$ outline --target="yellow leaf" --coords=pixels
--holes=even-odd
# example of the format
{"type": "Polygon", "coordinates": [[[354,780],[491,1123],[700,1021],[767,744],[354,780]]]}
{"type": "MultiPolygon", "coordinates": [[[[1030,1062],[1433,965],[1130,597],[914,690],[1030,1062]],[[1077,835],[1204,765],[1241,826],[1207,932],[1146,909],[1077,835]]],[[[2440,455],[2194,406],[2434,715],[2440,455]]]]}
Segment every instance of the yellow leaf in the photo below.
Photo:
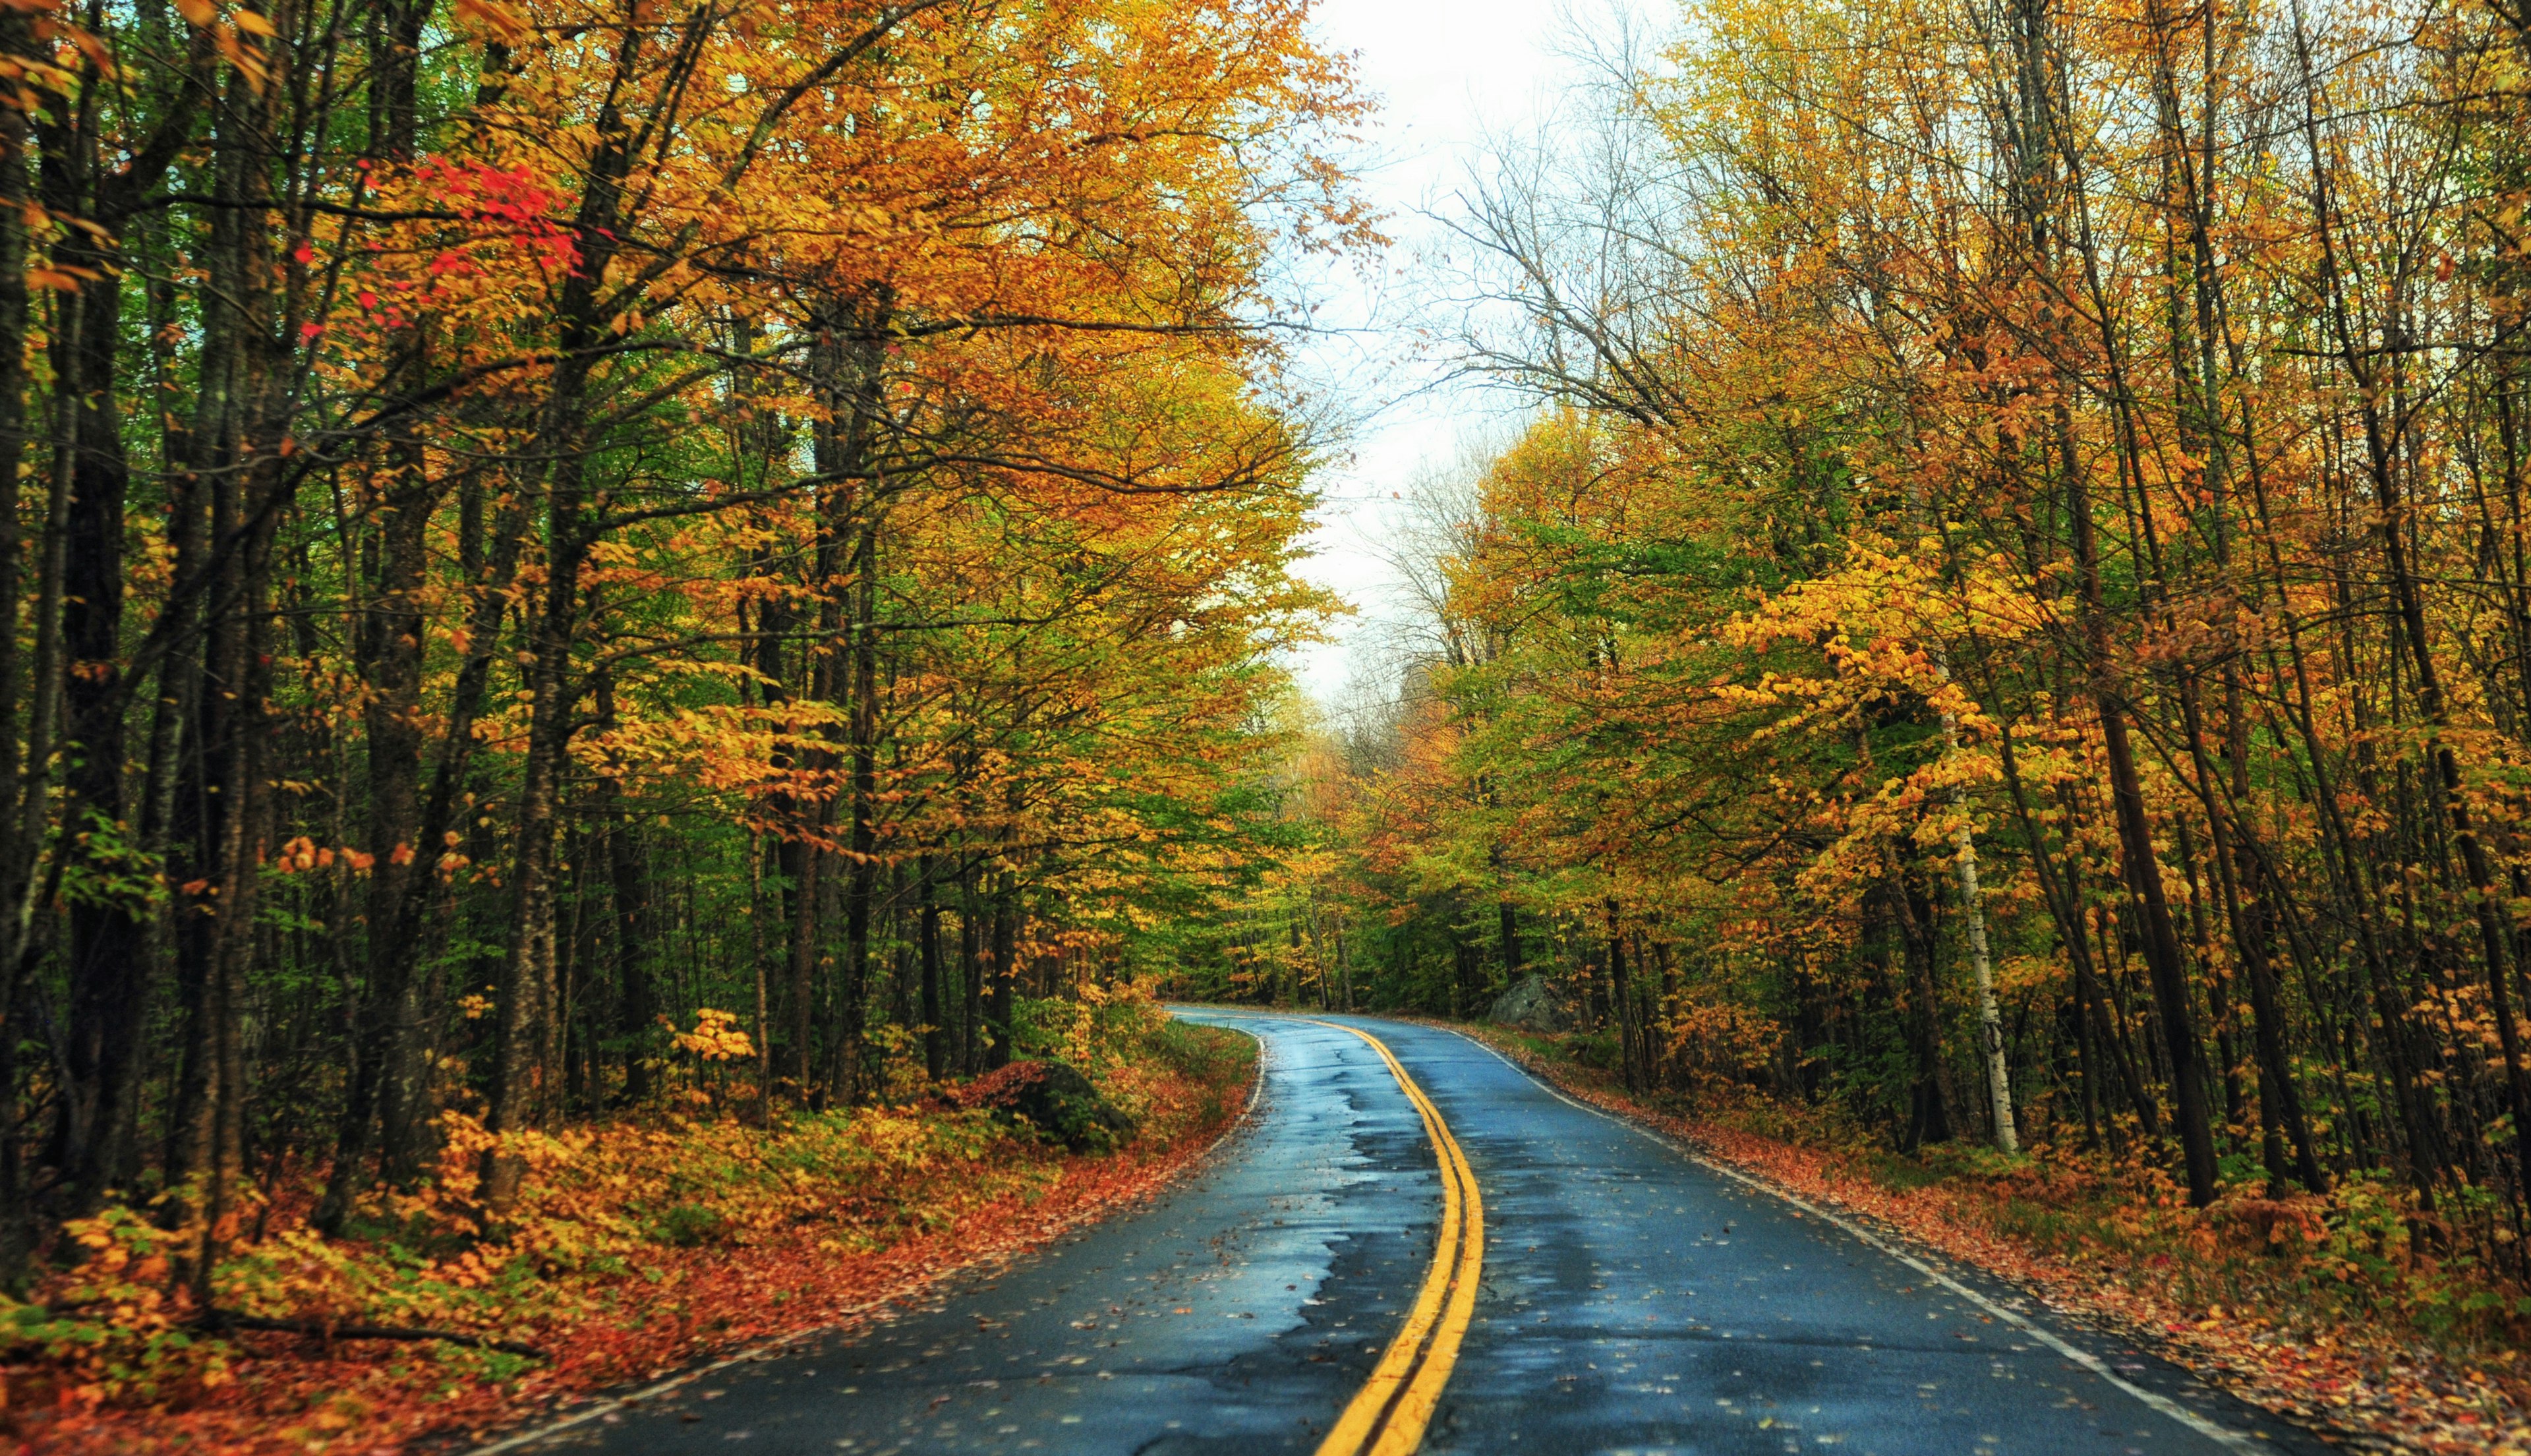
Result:
{"type": "Polygon", "coordinates": [[[177,9],[186,21],[193,26],[207,28],[212,22],[216,13],[208,0],[176,0],[177,9]]]}
{"type": "Polygon", "coordinates": [[[232,20],[239,29],[260,36],[269,37],[276,35],[277,31],[269,20],[257,13],[242,9],[232,13],[232,20]]]}

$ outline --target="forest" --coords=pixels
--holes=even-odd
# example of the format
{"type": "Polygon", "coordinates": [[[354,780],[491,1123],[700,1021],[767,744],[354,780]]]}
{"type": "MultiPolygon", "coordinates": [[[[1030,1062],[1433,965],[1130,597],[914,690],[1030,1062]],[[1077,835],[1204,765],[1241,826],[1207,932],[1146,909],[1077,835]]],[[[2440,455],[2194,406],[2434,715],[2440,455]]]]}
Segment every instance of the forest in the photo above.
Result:
{"type": "MultiPolygon", "coordinates": [[[[88,1361],[77,1397],[163,1396],[221,1378],[195,1335],[305,1316],[448,1325],[399,1290],[422,1252],[530,1271],[611,1246],[483,1252],[572,1208],[553,1179],[635,1155],[666,1114],[808,1139],[1007,1061],[1027,1035],[1090,1036],[1043,1004],[1094,1009],[1294,836],[1273,812],[1290,696],[1275,654],[1314,632],[1331,603],[1293,574],[1324,442],[1280,371],[1284,259],[1358,255],[1376,237],[1329,156],[1363,104],[1287,0],[387,1],[30,3],[0,15],[0,1273],[13,1348],[88,1361]]],[[[692,1245],[722,1218],[660,1194],[656,1242],[692,1245]]],[[[752,1178],[742,1134],[722,1173],[752,1178]]]]}
{"type": "Polygon", "coordinates": [[[846,1305],[873,1260],[1037,1239],[1226,1127],[1253,1064],[1166,1019],[1158,996],[1478,1022],[1517,990],[1612,1092],[1694,1114],[1749,1108],[1834,1146],[2084,1188],[2200,1233],[2247,1217],[2332,1252],[2282,1278],[2394,1286],[2406,1317],[2519,1347],[2531,1301],[2531,10],[2519,0],[1705,0],[1573,31],[1583,77],[1415,220],[1379,216],[1352,176],[1375,102],[1296,0],[9,0],[0,33],[0,1428],[114,1450],[116,1411],[288,1449],[507,1420],[528,1376],[595,1389],[765,1331],[795,1288],[846,1305]],[[1347,610],[1307,562],[1345,420],[1305,379],[1317,271],[1410,277],[1419,361],[1493,402],[1462,464],[1390,482],[1397,605],[1342,697],[1312,702],[1295,666],[1347,610]],[[1037,1057],[1079,1064],[1145,1142],[1028,1143],[975,1100],[1037,1057]]]}
{"type": "Polygon", "coordinates": [[[1696,0],[1675,31],[1602,26],[1583,42],[1593,81],[1472,171],[1434,256],[1452,363],[1528,403],[1505,436],[1406,491],[1393,666],[1327,710],[1294,773],[1295,812],[1317,839],[1247,902],[1189,981],[1246,994],[1476,1018],[1522,978],[1542,974],[1612,1079],[1692,1106],[1763,1095],[1904,1152],[1955,1144],[2140,1172],[2134,1199],[2302,1206],[2373,1231],[2358,1258],[2421,1254],[2489,1279],[2445,1316],[2512,1318],[2531,1245],[2531,12],[2506,0],[2416,4],[1696,0]]]}

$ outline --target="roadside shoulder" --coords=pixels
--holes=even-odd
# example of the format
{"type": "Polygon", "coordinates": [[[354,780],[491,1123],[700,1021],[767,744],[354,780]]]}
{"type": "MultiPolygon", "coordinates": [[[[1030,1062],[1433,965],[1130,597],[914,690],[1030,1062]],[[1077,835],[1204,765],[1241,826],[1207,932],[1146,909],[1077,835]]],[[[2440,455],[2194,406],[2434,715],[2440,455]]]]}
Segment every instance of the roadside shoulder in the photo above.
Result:
{"type": "Polygon", "coordinates": [[[2385,1342],[2290,1332],[2279,1316],[2255,1310],[2191,1309],[2153,1268],[2154,1256],[2071,1260],[2021,1240],[1980,1218],[1976,1202],[1890,1188],[1851,1175],[1830,1152],[1652,1106],[1545,1056],[1497,1029],[1417,1017],[1395,1018],[1462,1036],[1495,1053],[1554,1092],[1653,1135],[1715,1170],[1830,1218],[1940,1277],[1959,1275],[2018,1292],[2051,1312],[2156,1355],[2234,1396],[2335,1442],[2358,1449],[2497,1453],[2503,1456],[2531,1452],[2531,1423],[2513,1383],[2497,1373],[2447,1361],[2429,1349],[2386,1348],[2385,1342]]]}

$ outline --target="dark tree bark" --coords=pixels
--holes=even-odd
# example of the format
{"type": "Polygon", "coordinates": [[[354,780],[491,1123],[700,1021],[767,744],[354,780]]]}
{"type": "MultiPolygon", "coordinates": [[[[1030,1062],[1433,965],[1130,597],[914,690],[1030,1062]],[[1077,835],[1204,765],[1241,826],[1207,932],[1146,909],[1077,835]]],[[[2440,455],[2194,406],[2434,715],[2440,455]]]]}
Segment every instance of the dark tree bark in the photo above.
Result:
{"type": "MultiPolygon", "coordinates": [[[[124,707],[133,690],[123,658],[125,538],[131,476],[123,434],[123,283],[131,263],[120,236],[199,126],[199,110],[174,97],[169,116],[115,167],[103,154],[113,107],[105,84],[90,73],[75,91],[41,113],[40,196],[54,216],[87,218],[97,230],[67,229],[50,245],[52,263],[79,278],[77,303],[65,299],[48,343],[56,402],[53,468],[69,478],[64,511],[46,518],[60,538],[65,769],[63,874],[77,889],[68,898],[69,1011],[52,1150],[65,1213],[87,1213],[140,1171],[139,1121],[143,1044],[155,962],[139,886],[141,848],[127,811],[124,707]]],[[[16,283],[23,320],[23,271],[16,283]]]]}
{"type": "Polygon", "coordinates": [[[1905,974],[1906,1027],[1914,1068],[1908,1123],[1901,1144],[1909,1152],[1926,1144],[1949,1142],[1955,1135],[1951,1110],[1956,1100],[1950,1089],[1942,1036],[1934,928],[1930,917],[1931,907],[1914,876],[1893,856],[1890,876],[1880,892],[1897,928],[1905,974]]]}
{"type": "MultiPolygon", "coordinates": [[[[625,802],[620,778],[609,775],[600,779],[593,811],[604,825],[614,913],[618,982],[616,1035],[625,1043],[625,1099],[637,1102],[647,1099],[654,1089],[647,1055],[659,1006],[650,968],[655,935],[642,844],[625,802]]],[[[600,723],[610,730],[616,722],[612,676],[601,672],[596,680],[600,723]]]]}
{"type": "Polygon", "coordinates": [[[991,902],[990,945],[984,967],[990,992],[985,1024],[990,1040],[985,1061],[988,1068],[996,1069],[1008,1065],[1012,1059],[1016,1010],[1016,974],[1015,957],[1019,928],[1018,891],[1010,870],[999,871],[991,902]]]}
{"type": "Polygon", "coordinates": [[[1497,901],[1499,932],[1506,986],[1518,983],[1525,963],[1520,940],[1516,909],[1508,896],[1497,901]]]}
{"type": "Polygon", "coordinates": [[[86,283],[76,334],[55,339],[52,354],[57,378],[76,401],[69,447],[73,456],[65,581],[66,711],[73,735],[65,782],[70,874],[86,883],[69,906],[70,1016],[54,1161],[67,1184],[66,1213],[89,1213],[138,1171],[138,1118],[142,1038],[152,965],[131,891],[111,888],[138,868],[123,862],[127,817],[120,668],[125,568],[123,546],[130,472],[122,444],[117,361],[121,329],[120,260],[109,248],[58,245],[57,260],[100,274],[86,283]]]}
{"type": "Polygon", "coordinates": [[[962,1006],[960,1048],[960,1071],[971,1077],[984,1070],[984,986],[987,970],[982,944],[982,914],[975,870],[971,865],[961,875],[962,895],[960,910],[960,961],[962,976],[962,1006]]]}
{"type": "MultiPolygon", "coordinates": [[[[580,575],[592,539],[588,492],[589,398],[598,342],[612,337],[612,319],[631,304],[602,281],[622,242],[627,181],[638,161],[638,129],[609,102],[597,119],[598,147],[591,160],[573,227],[580,264],[563,283],[556,306],[561,362],[554,368],[535,434],[544,459],[545,584],[530,632],[527,691],[534,709],[517,807],[510,883],[513,894],[509,951],[499,983],[498,1020],[486,1129],[497,1137],[520,1132],[548,1114],[550,1066],[546,1065],[554,1013],[552,845],[563,760],[574,732],[578,693],[570,663],[581,605],[580,575]]],[[[518,1193],[521,1164],[496,1145],[483,1155],[482,1199],[495,1215],[506,1212],[518,1193]]],[[[629,82],[647,58],[637,29],[619,49],[616,73],[629,82]]],[[[674,107],[678,87],[669,84],[656,104],[674,107]]]]}
{"type": "Polygon", "coordinates": [[[1613,897],[1604,900],[1605,933],[1604,939],[1611,990],[1617,1010],[1621,1079],[1629,1091],[1640,1091],[1644,1083],[1639,1044],[1638,1013],[1623,935],[1619,924],[1619,906],[1613,897]]]}
{"type": "MultiPolygon", "coordinates": [[[[21,475],[28,427],[26,358],[29,303],[25,274],[29,255],[27,204],[30,199],[28,114],[16,107],[0,109],[0,1127],[17,1127],[22,1116],[16,1049],[25,1033],[18,1013],[29,884],[34,868],[37,834],[22,826],[19,799],[23,761],[18,722],[28,689],[18,644],[24,588],[21,475]]],[[[35,1244],[27,1169],[19,1138],[0,1136],[0,1288],[16,1289],[35,1244]]],[[[24,58],[32,52],[30,17],[13,13],[0,16],[0,54],[24,58]]],[[[40,743],[43,734],[29,725],[29,735],[40,743]]]]}
{"type": "Polygon", "coordinates": [[[921,983],[921,1013],[927,1077],[936,1083],[946,1075],[950,1045],[942,997],[939,908],[936,902],[933,861],[927,854],[918,865],[919,893],[918,946],[921,983]]]}

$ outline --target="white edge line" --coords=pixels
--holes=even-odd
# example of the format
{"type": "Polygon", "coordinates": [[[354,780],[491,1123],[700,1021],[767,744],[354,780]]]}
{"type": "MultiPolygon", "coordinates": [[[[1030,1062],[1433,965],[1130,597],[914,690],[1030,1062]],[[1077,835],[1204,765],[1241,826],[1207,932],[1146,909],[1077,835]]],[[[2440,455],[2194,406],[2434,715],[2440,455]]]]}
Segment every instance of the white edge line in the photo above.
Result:
{"type": "MultiPolygon", "coordinates": [[[[583,1425],[665,1394],[736,1365],[758,1361],[810,1338],[828,1333],[860,1317],[903,1300],[933,1284],[990,1261],[980,1259],[942,1271],[932,1279],[886,1297],[841,1310],[823,1323],[757,1344],[627,1394],[602,1400],[570,1415],[466,1451],[466,1456],[494,1456],[543,1441],[583,1425]]],[[[1246,1126],[1258,1104],[1266,1075],[1266,1038],[1236,1028],[1259,1043],[1259,1059],[1249,1097],[1238,1118],[1208,1148],[1166,1180],[1170,1184],[1192,1172],[1234,1134],[1246,1126]]],[[[1046,1242],[1084,1223],[1104,1217],[1113,1208],[1102,1208],[1096,1214],[1052,1230],[1046,1242]]]]}
{"type": "Polygon", "coordinates": [[[1490,1054],[1559,1100],[1645,1137],[1696,1164],[1799,1208],[1899,1261],[2011,1326],[2022,1331],[2151,1409],[2236,1452],[2258,1452],[2275,1449],[2257,1439],[2220,1425],[2162,1394],[2138,1386],[2116,1375],[2098,1356],[2068,1342],[2015,1311],[1996,1303],[1866,1228],[1798,1196],[1704,1154],[1680,1141],[1603,1108],[1576,1099],[1479,1039],[1452,1029],[1436,1028],[1490,1054]]]}

